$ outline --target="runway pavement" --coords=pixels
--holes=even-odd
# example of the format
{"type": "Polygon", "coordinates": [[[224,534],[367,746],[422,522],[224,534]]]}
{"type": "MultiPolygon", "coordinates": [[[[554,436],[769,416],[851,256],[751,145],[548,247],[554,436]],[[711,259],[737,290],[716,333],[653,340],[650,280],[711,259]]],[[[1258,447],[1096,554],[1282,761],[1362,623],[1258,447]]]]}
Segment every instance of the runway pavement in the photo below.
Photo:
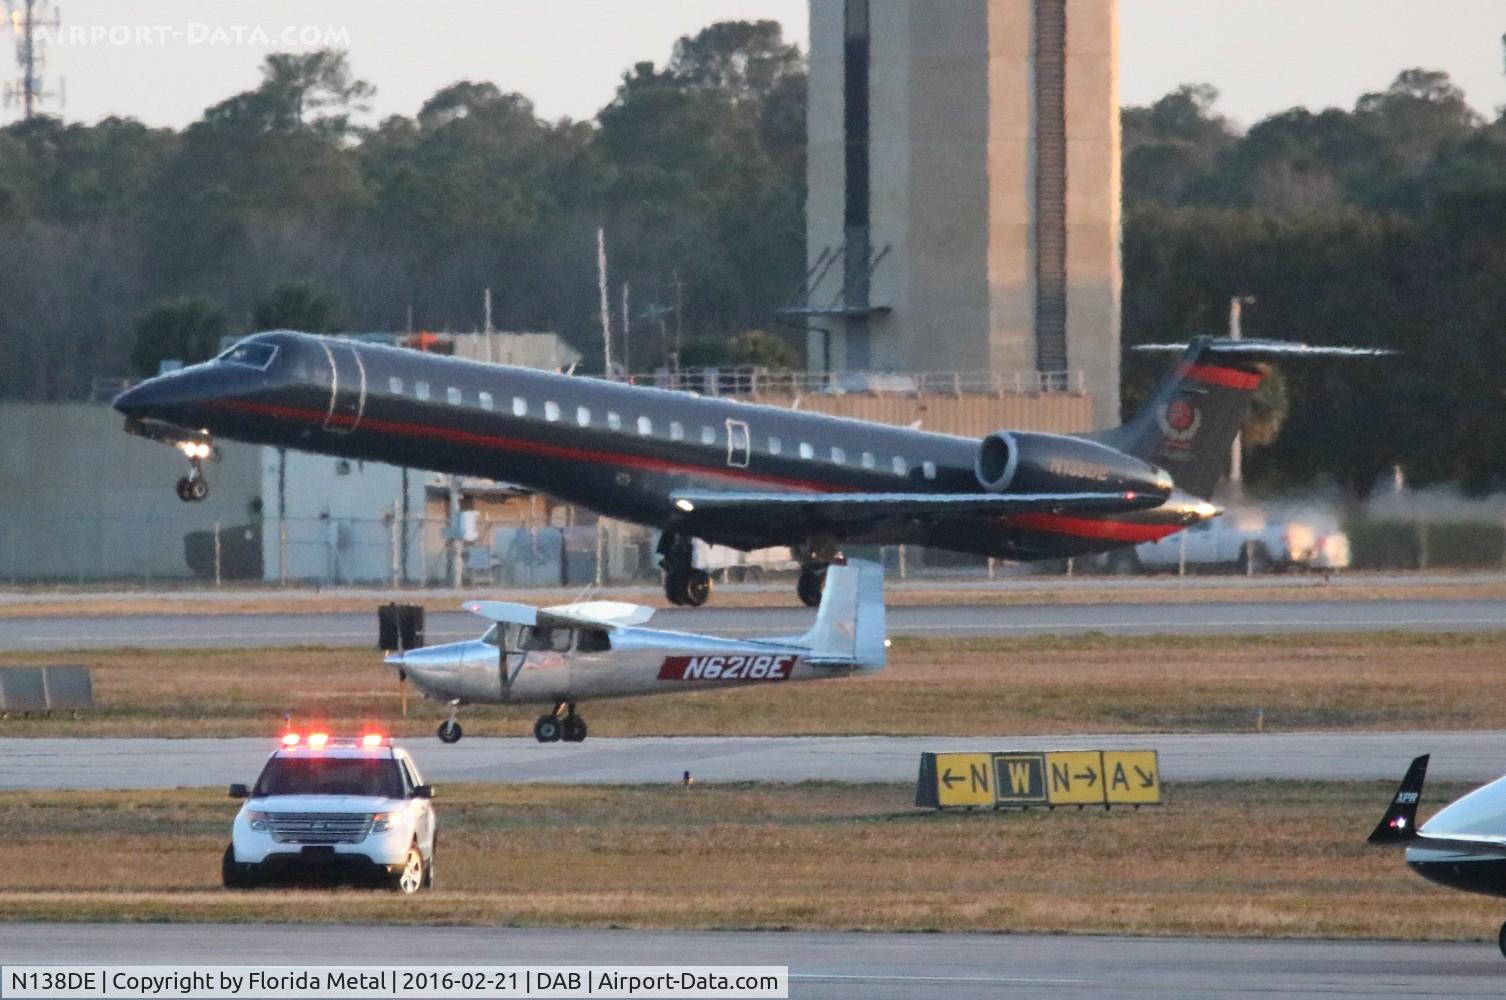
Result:
{"type": "Polygon", "coordinates": [[[417,964],[473,967],[477,965],[784,965],[791,969],[790,997],[824,999],[944,996],[958,1000],[1036,996],[1073,1000],[1111,996],[1179,997],[1318,996],[1499,997],[1506,964],[1493,944],[1430,944],[994,935],[632,931],[374,926],[0,924],[0,963],[327,965],[417,964]]]}
{"type": "MultiPolygon", "coordinates": [[[[555,783],[654,783],[679,781],[687,769],[698,782],[768,781],[914,782],[921,751],[1099,748],[1142,748],[1159,750],[1162,777],[1168,781],[1290,779],[1331,780],[1399,780],[1409,761],[1421,752],[1434,754],[1429,776],[1437,780],[1489,780],[1506,771],[1506,731],[1430,733],[1315,733],[1222,735],[1154,734],[1024,737],[829,737],[592,739],[583,744],[539,744],[530,739],[468,737],[449,747],[432,738],[400,742],[413,750],[426,779],[439,785],[460,781],[555,783]]],[[[264,739],[136,739],[0,738],[0,789],[200,787],[252,781],[273,746],[264,739]]]]}
{"type": "MultiPolygon", "coordinates": [[[[894,607],[887,614],[892,635],[985,636],[1020,636],[1098,632],[1117,635],[1174,634],[1244,634],[1386,630],[1443,631],[1506,630],[1506,601],[1440,598],[1308,601],[1291,599],[1252,602],[1156,603],[1110,603],[1091,605],[949,605],[894,607]]],[[[220,648],[316,645],[327,646],[366,646],[375,644],[375,613],[371,613],[100,616],[89,615],[0,619],[0,650],[79,650],[124,647],[171,648],[220,648]]],[[[797,608],[711,608],[661,610],[652,621],[656,627],[730,635],[799,633],[810,626],[815,612],[797,608]]],[[[473,615],[458,611],[428,614],[426,642],[434,643],[476,637],[485,625],[473,615]]]]}

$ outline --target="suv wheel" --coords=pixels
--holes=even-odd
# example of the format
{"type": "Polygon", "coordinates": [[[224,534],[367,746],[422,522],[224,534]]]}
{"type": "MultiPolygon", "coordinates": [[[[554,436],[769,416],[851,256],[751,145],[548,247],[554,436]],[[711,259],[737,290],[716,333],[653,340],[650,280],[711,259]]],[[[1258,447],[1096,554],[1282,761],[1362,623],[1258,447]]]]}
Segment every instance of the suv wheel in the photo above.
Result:
{"type": "Polygon", "coordinates": [[[235,861],[233,844],[226,847],[222,860],[222,884],[225,889],[232,890],[243,890],[253,888],[255,884],[255,880],[246,867],[235,861]]]}

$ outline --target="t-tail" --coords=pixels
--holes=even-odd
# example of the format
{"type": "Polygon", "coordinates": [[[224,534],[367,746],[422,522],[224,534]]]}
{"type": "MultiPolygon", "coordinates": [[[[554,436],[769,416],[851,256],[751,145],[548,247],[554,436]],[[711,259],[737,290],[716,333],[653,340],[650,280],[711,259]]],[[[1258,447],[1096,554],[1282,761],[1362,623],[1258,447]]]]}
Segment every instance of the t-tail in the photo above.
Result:
{"type": "Polygon", "coordinates": [[[1271,340],[1239,340],[1199,337],[1186,344],[1141,345],[1136,351],[1184,351],[1181,361],[1160,382],[1147,403],[1125,425],[1093,435],[1099,441],[1168,470],[1179,488],[1198,497],[1209,498],[1228,467],[1232,443],[1246,416],[1250,400],[1266,374],[1270,362],[1288,358],[1374,356],[1390,354],[1387,350],[1341,347],[1325,347],[1271,340]]]}
{"type": "Polygon", "coordinates": [[[877,670],[885,666],[887,649],[882,566],[872,562],[853,560],[845,564],[835,564],[828,569],[815,624],[797,643],[811,649],[807,659],[811,664],[836,666],[851,665],[866,670],[877,670]]]}
{"type": "Polygon", "coordinates": [[[1372,844],[1384,844],[1405,842],[1416,838],[1416,816],[1430,755],[1423,755],[1414,759],[1396,792],[1385,814],[1370,835],[1367,841],[1372,844]]]}

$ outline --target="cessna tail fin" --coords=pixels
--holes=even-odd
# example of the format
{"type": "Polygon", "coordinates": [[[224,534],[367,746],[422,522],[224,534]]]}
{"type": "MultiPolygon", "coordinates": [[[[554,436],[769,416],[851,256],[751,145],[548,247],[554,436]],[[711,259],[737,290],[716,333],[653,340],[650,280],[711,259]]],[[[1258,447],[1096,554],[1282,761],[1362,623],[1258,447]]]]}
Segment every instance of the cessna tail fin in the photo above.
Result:
{"type": "Polygon", "coordinates": [[[1136,351],[1182,351],[1184,356],[1156,388],[1146,405],[1122,426],[1093,435],[1094,439],[1169,470],[1179,488],[1202,498],[1210,498],[1227,467],[1233,441],[1245,417],[1251,396],[1264,378],[1268,363],[1288,358],[1378,356],[1394,353],[1386,350],[1342,347],[1326,347],[1271,340],[1239,340],[1199,337],[1186,344],[1141,345],[1136,351]]]}
{"type": "Polygon", "coordinates": [[[1383,817],[1369,836],[1368,842],[1374,844],[1400,843],[1416,838],[1416,815],[1430,755],[1422,755],[1413,760],[1383,817]]]}
{"type": "Polygon", "coordinates": [[[844,564],[833,565],[828,570],[814,627],[796,642],[811,649],[809,660],[814,663],[850,664],[867,669],[881,669],[886,662],[885,610],[883,600],[883,568],[876,563],[854,560],[844,564]]]}

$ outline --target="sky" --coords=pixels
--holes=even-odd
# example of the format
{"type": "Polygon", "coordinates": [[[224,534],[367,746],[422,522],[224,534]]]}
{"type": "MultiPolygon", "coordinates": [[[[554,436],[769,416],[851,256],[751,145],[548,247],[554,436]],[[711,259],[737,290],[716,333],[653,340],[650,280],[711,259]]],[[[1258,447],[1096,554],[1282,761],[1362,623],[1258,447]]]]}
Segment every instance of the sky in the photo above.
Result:
{"type": "MultiPolygon", "coordinates": [[[[543,117],[591,118],[611,98],[623,72],[637,61],[664,62],[677,38],[719,19],[775,19],[784,25],[787,37],[805,47],[808,31],[807,0],[420,0],[401,4],[386,0],[224,0],[211,6],[197,0],[67,0],[60,27],[50,30],[44,78],[47,88],[67,91],[62,113],[69,120],[93,121],[110,114],[132,116],[154,125],[184,126],[210,105],[257,84],[264,54],[330,46],[348,49],[355,73],[377,86],[372,118],[415,113],[428,95],[458,79],[491,80],[503,90],[527,94],[543,117]]],[[[1483,114],[1506,104],[1506,3],[1501,0],[1121,0],[1121,97],[1125,104],[1147,104],[1183,83],[1211,83],[1221,91],[1218,109],[1244,126],[1295,105],[1351,107],[1361,94],[1384,88],[1403,67],[1445,69],[1483,114]]],[[[16,75],[10,53],[0,48],[0,71],[8,82],[16,75]]],[[[0,122],[19,116],[16,107],[0,107],[0,122]]]]}

